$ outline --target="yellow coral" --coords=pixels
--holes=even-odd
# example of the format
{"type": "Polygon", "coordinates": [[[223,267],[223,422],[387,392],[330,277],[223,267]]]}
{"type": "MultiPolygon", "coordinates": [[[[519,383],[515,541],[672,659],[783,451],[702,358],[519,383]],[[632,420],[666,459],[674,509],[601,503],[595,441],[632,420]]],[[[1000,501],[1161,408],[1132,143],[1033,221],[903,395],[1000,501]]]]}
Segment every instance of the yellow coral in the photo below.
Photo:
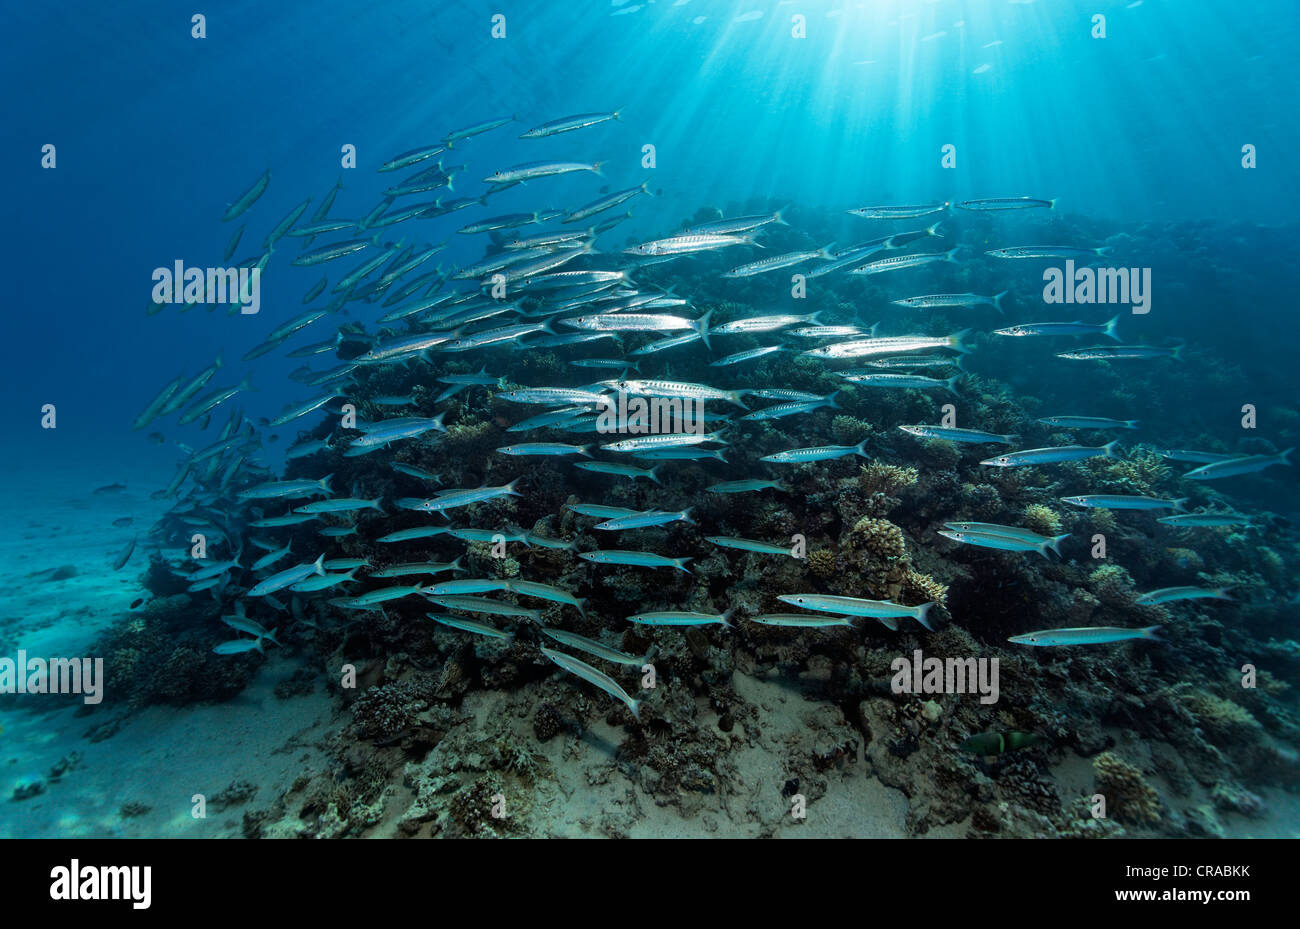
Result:
{"type": "Polygon", "coordinates": [[[835,573],[836,563],[835,554],[828,549],[819,549],[808,553],[808,568],[813,575],[823,578],[829,577],[835,573]]]}
{"type": "Polygon", "coordinates": [[[941,605],[946,605],[946,596],[948,587],[930,576],[909,568],[904,576],[903,585],[903,593],[908,603],[933,601],[941,605]]]}
{"type": "Polygon", "coordinates": [[[1093,764],[1097,789],[1106,799],[1108,812],[1118,820],[1136,823],[1156,823],[1160,818],[1159,797],[1155,790],[1146,783],[1140,770],[1111,752],[1104,752],[1095,758],[1093,764]]]}
{"type": "Polygon", "coordinates": [[[1248,710],[1236,703],[1202,691],[1183,694],[1183,702],[1198,719],[1205,730],[1213,737],[1221,741],[1248,742],[1258,738],[1261,733],[1261,725],[1248,710]]]}
{"type": "Polygon", "coordinates": [[[1042,535],[1053,536],[1060,534],[1061,525],[1059,516],[1050,508],[1041,504],[1031,504],[1024,509],[1023,520],[1026,527],[1042,535]]]}
{"type": "Polygon", "coordinates": [[[890,465],[874,461],[860,469],[859,484],[866,493],[882,493],[890,495],[916,483],[920,474],[916,468],[890,465]]]}

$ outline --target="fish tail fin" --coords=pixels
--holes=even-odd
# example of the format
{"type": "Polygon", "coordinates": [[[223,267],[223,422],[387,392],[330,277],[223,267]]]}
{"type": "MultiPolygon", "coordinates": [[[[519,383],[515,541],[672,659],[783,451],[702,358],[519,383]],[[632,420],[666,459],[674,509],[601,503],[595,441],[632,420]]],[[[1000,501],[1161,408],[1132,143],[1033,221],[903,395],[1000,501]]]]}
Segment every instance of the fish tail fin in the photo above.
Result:
{"type": "Polygon", "coordinates": [[[937,237],[944,237],[938,230],[941,225],[941,221],[935,223],[928,227],[927,227],[925,231],[928,236],[937,237]]]}
{"type": "Polygon", "coordinates": [[[682,521],[684,521],[691,525],[696,525],[696,523],[690,516],[693,507],[688,507],[682,511],[682,521]]]}
{"type": "Polygon", "coordinates": [[[334,475],[332,473],[317,481],[319,487],[327,493],[334,493],[330,483],[334,475]]]}
{"type": "Polygon", "coordinates": [[[642,701],[635,699],[629,699],[628,706],[634,717],[639,724],[640,718],[639,713],[642,701]]]}
{"type": "Polygon", "coordinates": [[[930,631],[934,631],[934,628],[928,616],[929,611],[935,605],[935,601],[929,601],[917,607],[916,619],[924,628],[930,631]]]}
{"type": "Polygon", "coordinates": [[[1002,303],[1003,298],[1006,297],[1009,291],[1004,291],[997,294],[993,297],[993,306],[1000,314],[1004,314],[1004,310],[1002,303]]]}
{"type": "Polygon", "coordinates": [[[836,243],[831,243],[819,250],[818,255],[821,259],[828,261],[833,260],[835,256],[832,251],[836,243]]]}
{"type": "Polygon", "coordinates": [[[968,373],[965,364],[965,360],[966,356],[960,354],[956,356],[954,363],[958,370],[964,373],[968,373]]]}
{"type": "Polygon", "coordinates": [[[1295,447],[1290,447],[1279,454],[1279,463],[1289,465],[1293,464],[1292,463],[1289,456],[1295,451],[1295,447]]]}
{"type": "Polygon", "coordinates": [[[1115,451],[1119,443],[1119,440],[1113,440],[1107,443],[1102,447],[1104,451],[1105,457],[1118,459],[1123,457],[1115,451]]]}
{"type": "Polygon", "coordinates": [[[1008,434],[1001,437],[1005,443],[1010,445],[1019,444],[1022,438],[1020,434],[1008,434]]]}
{"type": "Polygon", "coordinates": [[[1061,557],[1060,546],[1061,542],[1070,537],[1070,533],[1064,533],[1054,537],[1044,543],[1045,548],[1049,548],[1059,557],[1061,557]]]}
{"type": "Polygon", "coordinates": [[[591,170],[599,176],[604,177],[603,173],[601,169],[602,162],[596,161],[591,166],[591,170]]]}
{"type": "Polygon", "coordinates": [[[325,554],[321,553],[313,563],[312,566],[316,575],[324,576],[326,572],[323,563],[325,554]]]}
{"type": "Polygon", "coordinates": [[[1057,198],[1052,198],[1048,200],[1049,210],[1055,210],[1058,200],[1057,198]]]}
{"type": "Polygon", "coordinates": [[[858,455],[865,458],[870,458],[870,456],[866,450],[866,445],[869,440],[865,439],[863,441],[857,444],[854,448],[854,454],[858,455]]]}
{"type": "Polygon", "coordinates": [[[945,252],[945,256],[943,260],[949,262],[956,262],[955,256],[962,246],[955,246],[955,247],[945,252]]]}
{"type": "Polygon", "coordinates": [[[829,395],[826,399],[826,405],[834,409],[841,409],[840,405],[836,402],[836,397],[843,391],[837,390],[829,395]]]}
{"type": "Polygon", "coordinates": [[[1163,641],[1163,637],[1161,634],[1161,628],[1158,624],[1153,626],[1143,627],[1138,630],[1140,634],[1140,638],[1158,641],[1163,641]]]}
{"type": "Polygon", "coordinates": [[[949,378],[945,381],[946,389],[955,396],[960,396],[956,388],[956,383],[965,375],[962,373],[958,373],[949,378]]]}
{"type": "Polygon", "coordinates": [[[1103,257],[1108,257],[1113,251],[1113,246],[1103,246],[1095,249],[1096,255],[1103,257]]]}
{"type": "Polygon", "coordinates": [[[1186,505],[1190,497],[1173,498],[1174,509],[1180,512],[1186,512],[1186,505]]]}
{"type": "Polygon", "coordinates": [[[950,343],[950,347],[962,354],[967,354],[972,351],[965,341],[969,336],[972,330],[968,328],[955,333],[949,337],[950,343]]]}
{"type": "Polygon", "coordinates": [[[711,308],[699,319],[692,323],[692,328],[696,329],[700,334],[701,339],[704,343],[707,349],[711,350],[711,345],[709,341],[709,324],[713,311],[711,308]]]}
{"type": "Polygon", "coordinates": [[[1132,419],[1134,420],[1125,420],[1126,428],[1133,429],[1139,428],[1141,420],[1132,419]]]}
{"type": "Polygon", "coordinates": [[[898,619],[891,617],[878,617],[879,622],[891,631],[898,631],[899,627],[898,619]]]}
{"type": "Polygon", "coordinates": [[[658,465],[649,469],[647,477],[657,484],[662,485],[662,482],[657,472],[663,465],[658,465]]]}
{"type": "Polygon", "coordinates": [[[368,500],[369,508],[374,509],[384,515],[388,515],[381,505],[382,496],[369,501],[368,500]]]}
{"type": "Polygon", "coordinates": [[[727,628],[734,628],[734,624],[730,620],[736,608],[734,607],[730,607],[720,615],[719,619],[722,625],[727,628]]]}
{"type": "Polygon", "coordinates": [[[457,556],[448,566],[449,571],[453,573],[466,571],[461,564],[463,556],[457,556]]]}
{"type": "Polygon", "coordinates": [[[686,563],[692,560],[692,558],[688,556],[672,559],[674,565],[677,569],[689,574],[693,573],[690,569],[686,567],[686,563]]]}
{"type": "Polygon", "coordinates": [[[516,485],[521,479],[521,477],[517,477],[503,487],[505,495],[522,496],[520,492],[516,490],[516,485]]]}
{"type": "Polygon", "coordinates": [[[1116,314],[1103,326],[1102,333],[1116,341],[1122,341],[1122,337],[1117,334],[1117,326],[1120,318],[1120,314],[1116,314]]]}
{"type": "Polygon", "coordinates": [[[589,459],[594,457],[591,453],[592,445],[588,444],[578,446],[579,454],[589,459]]]}

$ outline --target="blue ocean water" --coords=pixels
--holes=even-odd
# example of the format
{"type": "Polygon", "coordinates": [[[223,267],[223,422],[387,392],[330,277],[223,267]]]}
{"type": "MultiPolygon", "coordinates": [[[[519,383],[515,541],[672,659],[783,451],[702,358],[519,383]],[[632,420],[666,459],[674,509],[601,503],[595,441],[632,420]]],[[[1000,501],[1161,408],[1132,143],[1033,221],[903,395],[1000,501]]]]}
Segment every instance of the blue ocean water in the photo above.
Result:
{"type": "MultiPolygon", "coordinates": [[[[1129,2],[789,2],[717,0],[482,4],[481,2],[223,3],[206,11],[206,37],[192,37],[191,11],[169,3],[9,7],[1,16],[9,47],[0,75],[11,94],[1,168],[10,181],[6,247],[10,284],[0,367],[6,374],[4,496],[34,571],[74,560],[47,514],[103,485],[124,482],[140,518],[92,543],[110,551],[139,533],[142,573],[148,525],[169,503],[155,498],[189,449],[210,445],[231,407],[255,423],[315,394],[288,376],[304,362],[277,350],[248,363],[240,358],[298,312],[323,268],[290,266],[299,241],[284,239],[262,282],[261,313],[228,315],[226,306],[147,312],[155,267],[218,265],[233,228],[248,223],[232,262],[258,256],[265,233],[307,196],[309,216],[341,178],[332,216],[360,220],[405,171],[376,174],[385,159],[484,120],[514,116],[511,125],[458,143],[440,157],[446,167],[465,164],[453,187],[414,198],[481,196],[490,172],[539,159],[601,163],[601,178],[583,170],[494,193],[485,205],[383,230],[385,240],[448,245],[433,261],[450,270],[482,259],[486,238],[455,232],[467,222],[508,213],[574,209],[606,192],[645,183],[652,194],[631,200],[632,217],[599,239],[602,253],[671,234],[687,223],[782,209],[801,247],[840,246],[944,221],[943,250],[961,244],[978,271],[944,268],[901,284],[839,288],[834,320],[904,333],[915,319],[887,302],[914,293],[1011,290],[1014,303],[1005,316],[941,311],[942,321],[983,333],[1027,319],[1106,320],[1109,308],[1043,307],[1040,263],[1006,262],[992,271],[983,250],[1027,244],[1110,245],[1117,265],[1151,269],[1152,313],[1120,319],[1125,342],[1185,347],[1197,368],[1184,376],[1166,359],[1097,387],[1090,362],[1057,362],[1049,352],[984,336],[970,360],[988,409],[1033,398],[1038,416],[1056,411],[1143,420],[1142,443],[1267,455],[1297,444],[1296,356],[1298,87],[1290,67],[1300,25],[1294,3],[1129,2]],[[221,352],[226,364],[204,391],[249,377],[254,388],[219,409],[206,430],[166,420],[132,431],[131,422],[172,378],[198,374],[221,352]],[[1055,199],[1054,209],[960,214],[906,221],[866,221],[844,212],[861,206],[959,201],[987,196],[1055,199]],[[618,119],[542,140],[516,139],[523,129],[571,114],[616,111],[618,119]],[[220,216],[266,170],[272,180],[251,211],[226,224],[220,216]],[[1256,411],[1258,427],[1243,433],[1244,406],[1256,411]],[[42,428],[45,404],[56,408],[57,428],[42,428]],[[42,167],[44,145],[54,146],[55,167],[42,167]],[[355,146],[355,167],[343,167],[344,147],[355,146]]],[[[1277,467],[1224,490],[1221,505],[1275,514],[1270,543],[1288,568],[1300,503],[1293,468],[1277,467]]],[[[651,275],[655,285],[696,297],[700,277],[797,246],[791,238],[780,247],[651,275]]],[[[708,294],[720,311],[795,312],[782,274],[776,288],[708,294]]],[[[352,303],[290,345],[326,338],[345,322],[378,332],[373,305],[352,303]]],[[[641,373],[711,383],[723,377],[694,355],[641,373]]],[[[262,460],[276,475],[301,423],[263,434],[262,460]]],[[[909,418],[882,423],[876,407],[847,410],[888,430],[923,413],[909,400],[909,418]]],[[[1270,611],[1289,594],[1261,568],[1270,611]]],[[[102,564],[78,564],[83,578],[109,572],[112,551],[102,564]]],[[[1008,418],[961,425],[1017,432],[1008,418]]],[[[880,448],[880,459],[907,465],[907,450],[880,448]]],[[[829,444],[825,430],[786,444],[829,444]]],[[[1090,491],[1061,481],[1059,494],[1090,491]]]]}

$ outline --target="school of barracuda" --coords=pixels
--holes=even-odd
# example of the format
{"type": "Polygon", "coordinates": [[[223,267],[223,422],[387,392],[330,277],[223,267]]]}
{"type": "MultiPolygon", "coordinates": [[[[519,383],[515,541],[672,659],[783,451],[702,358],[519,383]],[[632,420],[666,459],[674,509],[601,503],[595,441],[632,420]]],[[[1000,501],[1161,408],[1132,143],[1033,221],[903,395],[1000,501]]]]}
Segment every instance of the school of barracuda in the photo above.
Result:
{"type": "MultiPolygon", "coordinates": [[[[651,191],[643,181],[565,210],[543,210],[431,225],[465,208],[483,208],[498,191],[564,174],[602,173],[599,162],[547,161],[482,167],[482,196],[412,202],[414,195],[449,192],[466,165],[446,166],[480,135],[510,126],[515,118],[497,118],[448,133],[441,142],[389,157],[378,172],[410,171],[359,221],[330,217],[340,181],[310,215],[310,198],[282,218],[240,268],[273,269],[275,252],[302,240],[293,265],[322,268],[324,275],[302,300],[330,299],[279,325],[244,360],[268,354],[349,307],[349,322],[368,321],[375,331],[361,335],[354,324],[287,353],[292,359],[331,355],[342,363],[293,373],[310,395],[261,424],[231,410],[205,448],[189,448],[161,498],[180,500],[154,528],[151,539],[192,593],[207,591],[231,611],[222,620],[240,635],[213,649],[225,657],[276,644],[276,628],[247,614],[255,612],[305,623],[301,598],[321,598],[341,613],[381,610],[401,599],[427,602],[429,618],[467,635],[513,638],[515,634],[474,616],[537,623],[536,648],[558,667],[623,702],[638,720],[640,702],[590,660],[634,668],[648,660],[562,628],[545,626],[530,600],[566,605],[585,616],[584,597],[541,578],[439,578],[464,572],[458,554],[413,563],[391,560],[385,550],[410,541],[509,543],[569,550],[588,563],[690,573],[695,552],[620,549],[615,532],[693,522],[690,507],[638,510],[587,502],[569,505],[595,535],[612,539],[594,549],[516,526],[475,526],[475,505],[528,492],[518,477],[495,486],[441,487],[439,474],[394,457],[394,451],[415,442],[436,451],[446,415],[406,394],[370,397],[370,407],[393,415],[347,419],[349,392],[365,369],[404,365],[416,381],[440,389],[433,406],[471,388],[491,390],[520,409],[518,420],[499,425],[503,459],[550,456],[592,473],[660,484],[662,471],[681,461],[707,462],[717,478],[708,493],[788,492],[780,468],[868,454],[860,445],[811,444],[764,455],[750,469],[730,464],[728,433],[737,422],[789,417],[852,402],[842,390],[823,396],[786,388],[730,389],[727,369],[776,352],[800,353],[828,365],[865,364],[835,371],[852,388],[942,390],[959,396],[968,332],[933,335],[918,331],[881,335],[856,321],[777,313],[714,323],[709,312],[693,316],[690,295],[639,286],[641,269],[724,249],[743,256],[724,277],[739,278],[796,268],[809,279],[829,274],[871,275],[961,259],[962,248],[882,255],[943,237],[941,222],[832,251],[832,246],[767,257],[762,250],[764,232],[785,220],[780,212],[725,218],[680,229],[612,252],[597,243],[632,214],[601,215],[651,191]],[[332,484],[332,474],[281,480],[257,463],[262,428],[304,424],[313,414],[340,418],[330,437],[305,439],[287,450],[286,459],[308,469],[316,455],[385,456],[412,487],[412,496],[384,500],[332,484]],[[678,399],[733,409],[686,419],[677,433],[637,434],[635,417],[620,411],[617,436],[601,433],[599,413],[619,407],[620,397],[678,399]],[[383,242],[383,229],[415,221],[447,238],[502,231],[480,261],[450,270],[428,265],[448,245],[383,242]],[[595,346],[605,357],[571,357],[572,384],[504,389],[509,363],[533,350],[595,346]],[[674,381],[664,353],[699,340],[711,352],[718,377],[710,384],[674,381]],[[226,556],[198,568],[184,554],[195,531],[225,546],[226,556]],[[315,550],[296,550],[275,533],[325,518],[315,550]],[[330,553],[332,541],[352,537],[375,543],[367,558],[330,553]],[[770,344],[728,354],[727,337],[740,333],[763,336],[770,344]],[[443,360],[483,354],[476,373],[447,370],[443,360]],[[947,378],[920,373],[937,366],[957,369],[947,378]],[[573,433],[594,434],[590,443],[566,442],[573,433]]],[[[841,627],[871,618],[894,630],[906,618],[930,630],[929,603],[911,605],[793,590],[777,599],[804,612],[745,616],[751,623],[802,630],[841,627]]],[[[133,423],[137,430],[166,417],[210,428],[250,380],[203,392],[223,368],[221,355],[200,374],[168,382],[133,423]]],[[[993,330],[1003,337],[1108,337],[1112,342],[1059,352],[1061,360],[1178,359],[1181,346],[1124,345],[1115,318],[1105,323],[1031,322],[993,330]]],[[[1060,499],[1072,506],[1174,511],[1158,521],[1178,528],[1246,525],[1251,517],[1234,511],[1184,512],[1184,499],[1082,493],[1060,499]]],[[[860,207],[847,212],[868,221],[1056,208],[1053,199],[1007,198],[860,207]]],[[[1014,553],[1058,554],[1062,540],[1016,526],[953,521],[938,533],[956,542],[1014,553]]],[[[1278,455],[1231,456],[1190,450],[1163,451],[1167,460],[1198,465],[1186,478],[1218,480],[1289,463],[1290,449],[1278,455]]],[[[980,463],[997,469],[1123,455],[1118,442],[1000,451],[980,463]]],[[[1028,646],[1071,646],[1156,638],[1157,627],[1030,630],[1009,640],[1028,646]]],[[[895,423],[913,436],[981,446],[1018,446],[1020,436],[945,425],[895,423]]],[[[1002,313],[1006,294],[900,294],[892,303],[911,310],[988,306],[1002,313]]],[[[1108,250],[1083,244],[1009,245],[986,251],[1001,260],[1096,258],[1108,250]]],[[[665,609],[625,617],[629,623],[662,627],[733,626],[733,615],[665,609]]],[[[540,140],[598,126],[619,113],[584,113],[539,124],[519,137],[540,140]]],[[[1138,431],[1138,421],[1100,418],[1079,412],[1038,420],[1061,429],[1138,431]]],[[[783,558],[793,554],[785,543],[708,534],[710,545],[783,558]]],[[[1224,589],[1179,587],[1146,592],[1139,604],[1231,597],[1224,589]]],[[[222,221],[240,220],[268,189],[269,170],[230,205],[222,221]]],[[[239,225],[224,252],[231,259],[247,227],[239,225]]]]}

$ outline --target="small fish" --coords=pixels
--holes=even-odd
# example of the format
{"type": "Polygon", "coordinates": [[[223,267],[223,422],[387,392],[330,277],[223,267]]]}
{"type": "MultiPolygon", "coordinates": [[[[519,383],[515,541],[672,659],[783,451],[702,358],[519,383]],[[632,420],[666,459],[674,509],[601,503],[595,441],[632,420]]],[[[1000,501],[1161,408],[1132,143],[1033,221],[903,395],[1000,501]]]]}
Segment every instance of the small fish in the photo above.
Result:
{"type": "MultiPolygon", "coordinates": [[[[552,602],[574,606],[585,617],[585,600],[577,598],[567,591],[551,585],[517,578],[511,578],[506,581],[506,590],[517,595],[531,596],[552,602]]],[[[530,539],[536,540],[537,536],[530,535],[530,539]]]]}
{"type": "Polygon", "coordinates": [[[869,458],[866,448],[867,439],[855,446],[824,446],[792,449],[761,457],[759,460],[768,462],[801,464],[809,462],[834,459],[854,455],[869,458]]]}
{"type": "Polygon", "coordinates": [[[751,622],[774,627],[813,628],[838,627],[852,627],[854,623],[854,617],[848,616],[821,616],[813,614],[762,614],[750,618],[751,622]]]}
{"type": "Polygon", "coordinates": [[[1164,588],[1145,593],[1136,598],[1135,603],[1142,605],[1154,605],[1180,601],[1200,599],[1234,600],[1228,593],[1229,588],[1225,587],[1206,589],[1188,586],[1164,588]]]}
{"type": "Polygon", "coordinates": [[[641,702],[633,698],[612,678],[583,661],[572,656],[542,646],[540,650],[545,656],[565,670],[593,684],[623,702],[638,721],[641,702]]]}
{"type": "Polygon", "coordinates": [[[223,222],[233,220],[249,209],[266,190],[270,179],[270,172],[268,168],[253,184],[250,188],[238,197],[228,208],[222,218],[223,222]]]}
{"type": "Polygon", "coordinates": [[[1079,321],[1027,323],[1001,329],[993,330],[993,334],[1012,337],[1057,336],[1104,335],[1116,341],[1122,341],[1116,329],[1120,317],[1117,315],[1105,323],[1099,324],[1090,324],[1079,321]]]}
{"type": "Polygon", "coordinates": [[[1288,448],[1282,452],[1272,455],[1256,455],[1230,458],[1226,460],[1209,463],[1186,473],[1184,477],[1195,480],[1210,480],[1259,472],[1274,465],[1292,465],[1289,456],[1295,448],[1288,448]]]}
{"type": "Polygon", "coordinates": [[[717,367],[723,367],[741,363],[772,354],[790,350],[783,346],[764,346],[727,355],[720,359],[710,362],[710,366],[717,367]]]}
{"type": "Polygon", "coordinates": [[[1092,457],[1104,457],[1117,459],[1121,457],[1116,451],[1118,439],[1103,446],[1094,447],[1082,446],[1065,446],[1031,449],[1008,453],[981,461],[980,465],[999,467],[1019,467],[1081,460],[1092,457]]]}
{"type": "Polygon", "coordinates": [[[721,614],[710,614],[688,611],[659,611],[643,613],[627,617],[628,621],[636,624],[654,626],[694,626],[716,624],[729,628],[733,628],[730,618],[733,610],[729,609],[721,614]]]}
{"type": "Polygon", "coordinates": [[[500,578],[483,578],[481,579],[461,579],[439,582],[427,587],[422,588],[421,592],[426,595],[437,595],[441,596],[483,593],[508,590],[508,581],[500,578]]]}
{"type": "Polygon", "coordinates": [[[1046,245],[1042,246],[1021,246],[1001,248],[987,251],[986,254],[992,257],[1007,259],[1064,259],[1081,258],[1088,259],[1099,256],[1108,256],[1113,249],[1109,246],[1094,248],[1067,246],[1046,245]]]}
{"type": "Polygon", "coordinates": [[[1094,346],[1065,352],[1057,353],[1057,357],[1073,360],[1129,360],[1168,357],[1181,361],[1183,346],[1164,347],[1141,345],[1119,345],[1117,346],[1094,346]]]}
{"type": "Polygon", "coordinates": [[[847,382],[869,387],[900,389],[924,389],[943,388],[955,395],[957,394],[956,385],[964,374],[958,373],[947,379],[932,378],[920,375],[904,374],[872,373],[840,372],[840,376],[847,382]]]}
{"type": "Polygon", "coordinates": [[[681,511],[667,511],[653,510],[635,513],[607,520],[595,525],[594,529],[614,531],[630,529],[654,527],[680,521],[693,525],[695,521],[690,518],[691,507],[681,511]]]}
{"type": "Polygon", "coordinates": [[[513,640],[513,636],[489,625],[472,620],[447,614],[427,613],[427,617],[446,626],[480,635],[509,641],[513,640]]]}
{"type": "Polygon", "coordinates": [[[565,504],[569,510],[580,515],[597,518],[608,519],[631,515],[640,511],[628,508],[593,504],[576,503],[578,504],[565,504]]]}
{"type": "Polygon", "coordinates": [[[1018,434],[997,434],[977,430],[922,424],[900,425],[899,429],[921,438],[945,440],[960,443],[983,444],[1016,444],[1021,440],[1018,434]]]}
{"type": "Polygon", "coordinates": [[[616,110],[608,113],[590,113],[567,117],[547,122],[526,131],[519,135],[519,139],[533,139],[547,137],[584,128],[607,121],[620,119],[620,111],[616,110]]]}
{"type": "Polygon", "coordinates": [[[804,593],[798,594],[781,595],[776,598],[789,605],[817,611],[881,619],[888,619],[906,617],[913,618],[928,630],[934,630],[927,615],[935,603],[931,601],[915,606],[907,606],[893,602],[852,597],[804,593]]]}
{"type": "Polygon", "coordinates": [[[1100,494],[1065,497],[1059,498],[1064,502],[1086,508],[1141,510],[1168,509],[1183,510],[1188,498],[1164,499],[1138,495],[1108,495],[1100,494]]]}
{"type": "Polygon", "coordinates": [[[542,627],[541,632],[556,641],[620,665],[640,667],[648,661],[649,656],[633,656],[576,633],[549,627],[542,627]]]}
{"type": "Polygon", "coordinates": [[[495,450],[499,453],[514,456],[555,456],[578,455],[591,458],[590,445],[575,445],[556,443],[525,443],[500,447],[495,450]]]}
{"type": "Polygon", "coordinates": [[[945,252],[937,253],[925,253],[892,257],[876,260],[850,271],[849,275],[872,275],[889,271],[916,267],[936,262],[944,262],[957,263],[956,255],[962,248],[958,246],[945,252]]]}
{"type": "Polygon", "coordinates": [[[495,172],[483,179],[484,183],[493,184],[503,184],[518,181],[527,181],[545,177],[583,171],[588,171],[601,176],[601,162],[595,162],[590,164],[573,162],[531,162],[495,172]]]}
{"type": "Polygon", "coordinates": [[[1009,527],[976,528],[976,524],[950,524],[948,529],[940,530],[938,534],[954,541],[997,550],[1022,552],[1035,550],[1046,558],[1049,549],[1060,556],[1059,544],[1070,536],[1069,532],[1049,539],[1025,530],[1014,530],[1009,527]]]}
{"type": "Polygon", "coordinates": [[[114,561],[113,570],[116,571],[124,567],[130,559],[136,546],[137,538],[133,537],[132,539],[114,561]]]}
{"type": "Polygon", "coordinates": [[[460,129],[454,130],[444,137],[443,144],[448,148],[452,148],[454,143],[489,131],[516,121],[516,116],[512,115],[511,117],[485,121],[460,129]]]}
{"type": "Polygon", "coordinates": [[[740,417],[741,421],[756,421],[771,420],[789,416],[812,412],[823,407],[837,409],[841,408],[835,400],[841,391],[835,391],[828,395],[809,401],[799,401],[782,403],[749,413],[740,417]]]}
{"type": "Polygon", "coordinates": [[[428,538],[447,533],[448,529],[444,526],[430,526],[428,527],[418,527],[401,530],[379,537],[375,541],[379,543],[393,543],[428,538]]]}
{"type": "Polygon", "coordinates": [[[1043,424],[1063,428],[1103,430],[1112,429],[1138,429],[1140,420],[1121,420],[1102,417],[1074,416],[1050,416],[1039,418],[1035,421],[1043,424]]]}
{"type": "Polygon", "coordinates": [[[640,436],[602,445],[601,450],[626,453],[636,453],[677,447],[698,445],[714,442],[725,443],[719,431],[714,433],[668,433],[640,436]]]}
{"type": "Polygon", "coordinates": [[[224,655],[242,654],[255,649],[260,652],[264,653],[261,637],[250,639],[238,639],[222,642],[213,648],[214,653],[224,655]]]}
{"type": "Polygon", "coordinates": [[[323,566],[324,554],[322,553],[314,562],[301,564],[278,573],[262,581],[249,590],[246,596],[253,597],[259,597],[268,595],[284,589],[303,580],[313,574],[322,575],[326,573],[323,566]]]}
{"type": "Polygon", "coordinates": [[[657,484],[662,483],[655,468],[645,469],[623,464],[600,461],[583,461],[575,463],[575,467],[586,471],[630,478],[646,478],[657,484]]]}
{"type": "Polygon", "coordinates": [[[1009,292],[1003,291],[992,297],[983,296],[970,293],[956,294],[933,294],[899,299],[891,301],[894,305],[904,306],[913,309],[946,308],[987,305],[994,307],[999,313],[1003,313],[1002,300],[1009,292]]]}
{"type": "Polygon", "coordinates": [[[527,609],[518,605],[482,597],[429,595],[428,599],[435,604],[452,609],[496,615],[523,617],[540,623],[541,611],[527,609]]]}
{"type": "Polygon", "coordinates": [[[1239,525],[1252,526],[1252,521],[1251,517],[1231,512],[1204,512],[1198,513],[1159,517],[1156,522],[1177,527],[1219,527],[1239,525]]]}
{"type": "Polygon", "coordinates": [[[1045,200],[1026,197],[1017,197],[1013,198],[992,198],[976,199],[956,202],[952,204],[955,208],[970,211],[990,211],[1019,210],[1035,208],[1055,209],[1056,199],[1045,200]]]}
{"type": "Polygon", "coordinates": [[[1238,455],[1190,450],[1174,449],[1172,450],[1162,450],[1157,453],[1162,457],[1172,461],[1207,464],[1225,461],[1242,457],[1238,455]]]}
{"type": "Polygon", "coordinates": [[[1008,641],[1017,644],[1036,646],[1063,646],[1112,643],[1139,639],[1160,640],[1160,626],[1132,628],[1099,626],[1101,627],[1088,627],[1064,628],[1042,630],[1011,636],[1008,641]]]}
{"type": "Polygon", "coordinates": [[[688,574],[692,573],[686,566],[687,561],[693,560],[689,557],[673,558],[647,552],[616,550],[597,550],[586,552],[579,552],[579,557],[599,564],[613,564],[646,567],[671,567],[688,574]]]}
{"type": "Polygon", "coordinates": [[[847,210],[849,214],[868,219],[910,219],[947,211],[950,205],[948,202],[917,205],[881,206],[865,207],[847,210]]]}
{"type": "Polygon", "coordinates": [[[462,571],[461,558],[457,557],[454,561],[447,563],[424,562],[395,564],[372,572],[371,576],[377,578],[390,578],[417,575],[431,575],[449,571],[462,571]]]}
{"type": "Polygon", "coordinates": [[[784,492],[793,492],[789,486],[780,481],[763,479],[746,479],[741,480],[717,483],[709,486],[706,490],[715,493],[741,493],[755,491],[759,491],[770,488],[780,490],[784,492]]]}
{"type": "Polygon", "coordinates": [[[783,555],[794,557],[790,547],[740,538],[720,536],[707,536],[706,540],[721,547],[757,553],[783,555]]]}

